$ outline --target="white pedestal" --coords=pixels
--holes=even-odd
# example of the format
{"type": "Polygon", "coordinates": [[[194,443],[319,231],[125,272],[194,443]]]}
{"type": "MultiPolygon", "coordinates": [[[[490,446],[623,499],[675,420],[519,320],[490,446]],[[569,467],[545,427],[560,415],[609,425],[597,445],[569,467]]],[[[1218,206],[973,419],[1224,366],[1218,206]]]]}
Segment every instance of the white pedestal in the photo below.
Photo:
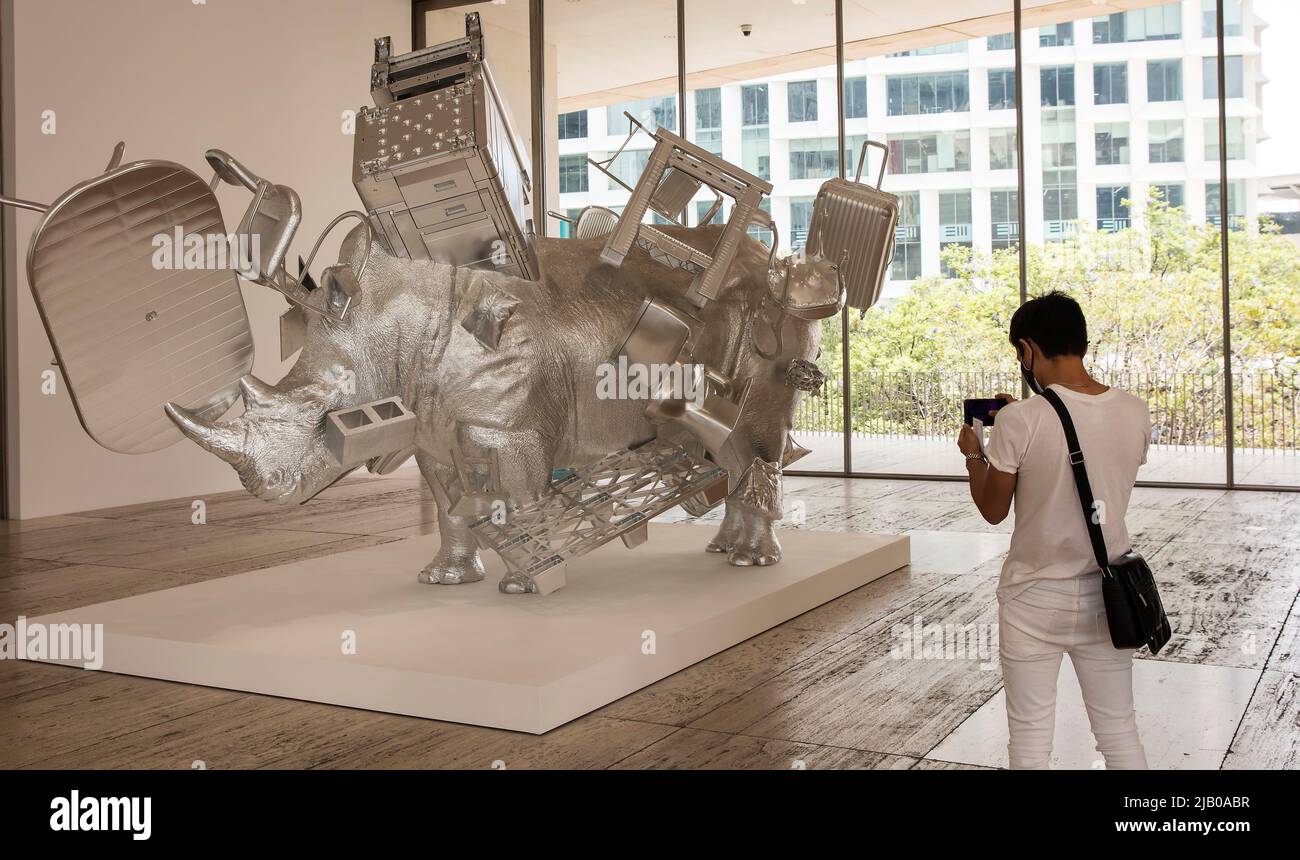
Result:
{"type": "Polygon", "coordinates": [[[419,537],[90,606],[38,618],[31,622],[104,624],[103,670],[539,734],[587,713],[908,564],[909,538],[791,530],[781,532],[785,561],[772,567],[731,568],[724,556],[703,551],[714,526],[651,523],[648,542],[631,551],[616,541],[568,564],[567,587],[549,595],[504,595],[496,589],[503,568],[494,554],[484,553],[488,579],[471,585],[433,586],[416,583],[416,573],[435,554],[437,536],[419,537]]]}

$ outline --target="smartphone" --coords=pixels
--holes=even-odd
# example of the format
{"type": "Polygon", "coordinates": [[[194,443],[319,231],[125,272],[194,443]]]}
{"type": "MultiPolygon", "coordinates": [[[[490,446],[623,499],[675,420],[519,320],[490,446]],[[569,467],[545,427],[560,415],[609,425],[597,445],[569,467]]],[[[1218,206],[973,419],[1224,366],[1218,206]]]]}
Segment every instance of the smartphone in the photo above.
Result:
{"type": "Polygon", "coordinates": [[[971,426],[973,419],[978,419],[986,426],[994,426],[995,412],[1004,405],[1003,401],[993,398],[972,398],[963,400],[964,423],[971,426]]]}

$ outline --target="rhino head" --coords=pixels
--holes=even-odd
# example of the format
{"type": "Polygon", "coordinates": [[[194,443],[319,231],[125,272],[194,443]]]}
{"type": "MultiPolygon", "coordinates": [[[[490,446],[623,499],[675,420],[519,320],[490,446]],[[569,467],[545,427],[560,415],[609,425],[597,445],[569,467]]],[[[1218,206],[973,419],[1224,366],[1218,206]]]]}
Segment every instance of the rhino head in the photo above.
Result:
{"type": "Polygon", "coordinates": [[[232,465],[246,490],[264,500],[288,504],[305,502],[350,470],[340,465],[326,447],[324,425],[326,412],[344,406],[344,385],[330,378],[284,389],[266,384],[250,375],[238,380],[246,409],[241,416],[217,423],[204,420],[194,412],[169,402],[164,407],[167,413],[189,439],[232,465]]]}

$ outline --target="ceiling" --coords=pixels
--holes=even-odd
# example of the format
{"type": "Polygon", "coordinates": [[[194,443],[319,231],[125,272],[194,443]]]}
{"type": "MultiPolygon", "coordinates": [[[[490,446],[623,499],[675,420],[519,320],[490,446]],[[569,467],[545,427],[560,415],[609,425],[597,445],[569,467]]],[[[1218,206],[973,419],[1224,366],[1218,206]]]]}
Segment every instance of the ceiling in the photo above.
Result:
{"type": "MultiPolygon", "coordinates": [[[[560,111],[676,92],[676,0],[547,0],[545,8],[546,41],[555,48],[557,93],[560,111]]],[[[766,76],[835,63],[834,0],[685,0],[687,88],[766,76]],[[742,35],[741,24],[753,25],[750,36],[742,35]]],[[[1012,0],[844,0],[845,58],[855,59],[1011,31],[1013,27],[1012,0]]],[[[1158,4],[1169,0],[1025,0],[1022,13],[1025,27],[1040,26],[1158,4]]],[[[485,1],[465,8],[479,10],[485,22],[517,32],[528,33],[528,3],[519,0],[497,4],[485,1]]],[[[432,31],[430,41],[457,37],[432,31]]]]}

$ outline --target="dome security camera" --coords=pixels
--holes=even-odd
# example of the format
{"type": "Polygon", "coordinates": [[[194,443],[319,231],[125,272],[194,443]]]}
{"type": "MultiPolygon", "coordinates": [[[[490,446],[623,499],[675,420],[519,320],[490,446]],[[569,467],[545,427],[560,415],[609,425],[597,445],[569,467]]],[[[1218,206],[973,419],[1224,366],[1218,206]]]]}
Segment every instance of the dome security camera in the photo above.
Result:
{"type": "Polygon", "coordinates": [[[740,24],[740,30],[743,36],[747,37],[751,35],[753,29],[752,24],[740,24]]]}

